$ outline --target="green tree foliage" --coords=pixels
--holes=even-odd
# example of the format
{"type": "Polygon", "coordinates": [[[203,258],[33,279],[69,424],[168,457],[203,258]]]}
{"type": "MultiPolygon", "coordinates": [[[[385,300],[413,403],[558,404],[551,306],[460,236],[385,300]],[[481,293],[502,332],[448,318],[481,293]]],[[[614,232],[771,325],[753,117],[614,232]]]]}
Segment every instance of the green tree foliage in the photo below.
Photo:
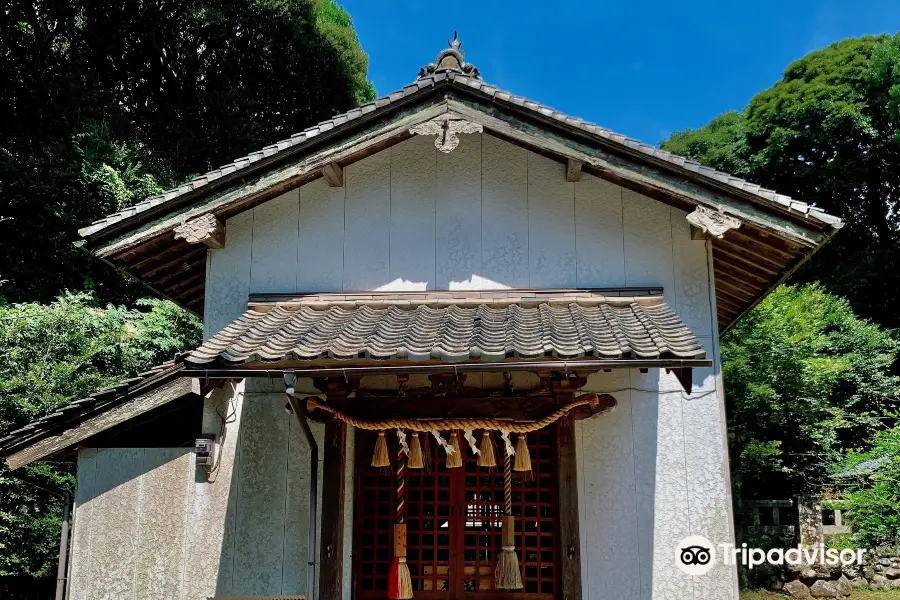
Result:
{"type": "MultiPolygon", "coordinates": [[[[73,247],[77,228],[183,181],[375,97],[366,76],[367,62],[347,13],[332,0],[187,0],[183,2],[0,0],[0,227],[0,408],[0,436],[101,387],[173,357],[175,352],[200,342],[199,322],[168,302],[139,301],[136,309],[101,305],[107,303],[131,305],[143,290],[73,247]],[[65,290],[90,290],[94,296],[82,294],[58,294],[65,290]]],[[[0,574],[49,575],[57,543],[60,502],[0,469],[0,574]]],[[[71,474],[46,465],[26,468],[25,476],[44,485],[72,486],[71,474]]]]}
{"type": "Polygon", "coordinates": [[[828,290],[848,298],[857,313],[889,327],[900,327],[900,314],[895,310],[900,294],[900,228],[900,39],[900,35],[848,39],[812,53],[788,66],[781,81],[756,95],[743,112],[722,115],[700,129],[678,132],[661,144],[665,149],[746,178],[841,216],[847,224],[843,231],[800,272],[797,281],[820,281],[828,290]]]}
{"type": "MultiPolygon", "coordinates": [[[[53,304],[28,303],[0,307],[0,436],[99,389],[171,359],[176,352],[201,343],[202,327],[198,320],[167,301],[142,300],[137,309],[98,305],[89,294],[64,294],[53,304]]],[[[73,475],[62,467],[41,464],[24,468],[24,473],[11,474],[5,467],[0,468],[0,575],[19,574],[45,576],[54,572],[62,504],[55,497],[21,481],[21,476],[45,486],[73,489],[73,475]]]]}
{"type": "Polygon", "coordinates": [[[874,548],[900,548],[900,426],[890,430],[882,432],[877,436],[874,446],[869,452],[853,453],[840,468],[845,469],[850,468],[864,461],[878,460],[878,466],[874,471],[860,476],[845,494],[845,507],[849,521],[854,530],[854,542],[861,547],[874,548]]]}
{"type": "Polygon", "coordinates": [[[0,11],[0,194],[0,293],[10,301],[50,301],[63,289],[95,288],[100,298],[117,300],[135,297],[116,273],[72,249],[76,228],[192,176],[214,168],[375,96],[366,76],[367,63],[348,16],[333,0],[188,0],[184,2],[49,1],[5,0],[0,11]]]}
{"type": "Polygon", "coordinates": [[[722,346],[723,372],[726,386],[730,452],[734,485],[742,498],[771,498],[774,489],[782,497],[819,492],[829,480],[829,466],[846,452],[867,445],[876,433],[892,425],[891,416],[900,404],[900,380],[891,370],[900,346],[890,334],[878,326],[855,316],[847,301],[824,291],[819,285],[780,286],[724,336],[722,346]]]}

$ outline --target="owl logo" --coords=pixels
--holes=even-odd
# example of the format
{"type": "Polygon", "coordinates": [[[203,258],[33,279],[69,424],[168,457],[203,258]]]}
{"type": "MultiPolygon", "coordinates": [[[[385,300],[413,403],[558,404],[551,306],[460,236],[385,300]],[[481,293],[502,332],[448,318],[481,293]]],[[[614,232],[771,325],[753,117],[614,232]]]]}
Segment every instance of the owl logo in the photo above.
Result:
{"type": "Polygon", "coordinates": [[[679,569],[685,573],[692,576],[702,575],[711,570],[715,563],[715,552],[714,545],[707,538],[700,536],[688,536],[679,543],[676,548],[676,563],[679,569]]]}

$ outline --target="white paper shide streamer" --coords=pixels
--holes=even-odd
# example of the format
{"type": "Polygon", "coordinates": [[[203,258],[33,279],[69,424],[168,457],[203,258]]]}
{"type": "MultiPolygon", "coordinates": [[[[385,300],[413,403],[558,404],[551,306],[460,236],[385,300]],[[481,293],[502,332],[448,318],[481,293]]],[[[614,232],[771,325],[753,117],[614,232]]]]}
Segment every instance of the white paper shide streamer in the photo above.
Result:
{"type": "Polygon", "coordinates": [[[477,445],[476,440],[471,430],[467,428],[464,432],[464,437],[469,444],[470,448],[474,455],[479,455],[480,451],[477,445]]]}
{"type": "Polygon", "coordinates": [[[432,433],[435,438],[437,442],[445,451],[449,455],[455,452],[454,448],[446,441],[443,439],[438,431],[432,431],[432,433]]]}
{"type": "Polygon", "coordinates": [[[509,435],[510,432],[506,429],[501,429],[500,431],[502,440],[505,446],[506,455],[510,457],[515,456],[515,451],[513,445],[510,440],[509,435]]]}
{"type": "Polygon", "coordinates": [[[398,440],[403,452],[406,456],[409,456],[409,448],[407,440],[407,436],[405,432],[398,428],[397,433],[398,440]]]}

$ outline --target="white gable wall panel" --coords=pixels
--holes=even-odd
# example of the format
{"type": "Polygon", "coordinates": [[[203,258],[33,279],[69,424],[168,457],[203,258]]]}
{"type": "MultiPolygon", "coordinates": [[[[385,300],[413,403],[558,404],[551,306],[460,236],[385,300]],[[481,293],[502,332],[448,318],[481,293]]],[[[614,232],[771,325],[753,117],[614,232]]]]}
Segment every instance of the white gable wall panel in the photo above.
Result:
{"type": "MultiPolygon", "coordinates": [[[[385,151],[366,158],[347,167],[344,172],[346,191],[343,256],[343,287],[323,291],[362,290],[373,290],[388,283],[390,279],[391,170],[391,151],[385,151]]],[[[325,255],[334,250],[331,246],[319,247],[317,253],[309,255],[305,260],[316,261],[326,259],[325,255]]],[[[298,281],[299,291],[303,291],[307,281],[298,281]]]]}
{"type": "Polygon", "coordinates": [[[602,287],[612,281],[625,281],[625,261],[623,223],[623,188],[615,184],[590,176],[582,176],[582,180],[575,184],[575,220],[577,259],[577,282],[579,287],[602,287]]]}
{"type": "Polygon", "coordinates": [[[485,285],[482,264],[482,178],[481,174],[482,146],[482,136],[472,136],[450,153],[436,152],[436,175],[434,183],[436,194],[436,217],[435,250],[436,274],[435,289],[482,289],[485,285]]]}
{"type": "Polygon", "coordinates": [[[691,240],[684,212],[584,173],[578,183],[566,182],[564,165],[488,135],[462,135],[460,144],[450,155],[436,151],[431,137],[418,136],[345,167],[345,187],[331,189],[320,179],[227,221],[228,247],[210,252],[207,294],[207,335],[242,313],[250,292],[325,292],[389,290],[663,286],[668,303],[701,335],[711,332],[704,241],[691,240]]]}
{"type": "Polygon", "coordinates": [[[482,136],[481,202],[482,206],[482,267],[484,280],[497,283],[495,287],[530,288],[529,275],[528,153],[522,148],[491,136],[482,136]]]}
{"type": "MultiPolygon", "coordinates": [[[[390,206],[389,217],[390,239],[390,259],[389,282],[377,288],[391,290],[418,290],[435,289],[435,148],[430,137],[417,136],[404,143],[394,146],[389,150],[390,156],[390,206]]],[[[351,240],[358,243],[365,247],[365,240],[351,240]]]]}
{"type": "Polygon", "coordinates": [[[531,288],[571,288],[577,286],[576,267],[574,196],[574,184],[566,181],[562,164],[533,153],[528,153],[529,279],[531,288]]]}
{"type": "MultiPolygon", "coordinates": [[[[329,187],[322,177],[298,189],[299,219],[299,226],[296,282],[294,292],[301,288],[310,292],[325,292],[342,289],[344,272],[345,195],[346,187],[329,187]]],[[[287,253],[291,251],[289,247],[282,250],[287,253]]]]}
{"type": "Polygon", "coordinates": [[[253,224],[254,234],[252,239],[250,292],[292,292],[296,290],[298,273],[299,213],[298,190],[292,190],[271,201],[254,208],[253,224]]]}

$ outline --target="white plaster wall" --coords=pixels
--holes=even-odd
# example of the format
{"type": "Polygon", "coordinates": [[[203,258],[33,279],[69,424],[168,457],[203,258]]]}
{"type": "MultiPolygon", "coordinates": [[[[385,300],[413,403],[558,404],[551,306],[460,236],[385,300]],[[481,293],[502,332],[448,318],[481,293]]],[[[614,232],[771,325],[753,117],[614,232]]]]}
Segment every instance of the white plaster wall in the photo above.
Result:
{"type": "Polygon", "coordinates": [[[205,333],[210,336],[243,312],[250,292],[329,292],[375,290],[441,290],[639,286],[663,286],[668,301],[700,336],[712,336],[703,242],[692,242],[684,212],[584,173],[578,183],[565,182],[565,166],[489,135],[462,135],[460,145],[448,155],[435,150],[432,137],[417,136],[346,167],[344,188],[329,188],[322,178],[227,220],[227,248],[209,251],[205,333]]]}
{"type": "MultiPolygon", "coordinates": [[[[204,431],[221,433],[223,416],[227,420],[218,467],[209,479],[194,468],[192,448],[133,449],[85,449],[80,451],[72,548],[70,600],[132,599],[137,600],[205,600],[209,597],[307,594],[309,456],[307,442],[295,418],[284,409],[284,393],[272,392],[266,382],[251,382],[213,392],[204,405],[204,431]]],[[[313,423],[313,432],[320,446],[318,475],[321,479],[323,427],[313,423]]],[[[352,528],[352,505],[349,500],[345,509],[348,536],[352,528]]],[[[350,599],[349,569],[344,584],[344,598],[350,599]]],[[[351,432],[347,456],[353,457],[351,432]]]]}
{"type": "MultiPolygon", "coordinates": [[[[576,423],[583,597],[587,600],[611,600],[620,598],[682,600],[732,600],[738,597],[737,569],[719,564],[708,573],[694,578],[683,574],[676,566],[675,546],[687,535],[702,535],[717,544],[734,542],[723,391],[716,329],[711,250],[705,242],[690,240],[688,227],[679,211],[670,210],[672,260],[656,264],[652,273],[648,268],[643,277],[672,280],[668,302],[698,335],[714,362],[713,367],[693,370],[693,392],[687,396],[675,378],[661,370],[616,370],[591,376],[585,389],[613,394],[618,403],[615,411],[576,423]]],[[[665,215],[647,213],[647,220],[662,232],[665,215]]],[[[647,251],[626,245],[626,254],[647,251]]]]}

